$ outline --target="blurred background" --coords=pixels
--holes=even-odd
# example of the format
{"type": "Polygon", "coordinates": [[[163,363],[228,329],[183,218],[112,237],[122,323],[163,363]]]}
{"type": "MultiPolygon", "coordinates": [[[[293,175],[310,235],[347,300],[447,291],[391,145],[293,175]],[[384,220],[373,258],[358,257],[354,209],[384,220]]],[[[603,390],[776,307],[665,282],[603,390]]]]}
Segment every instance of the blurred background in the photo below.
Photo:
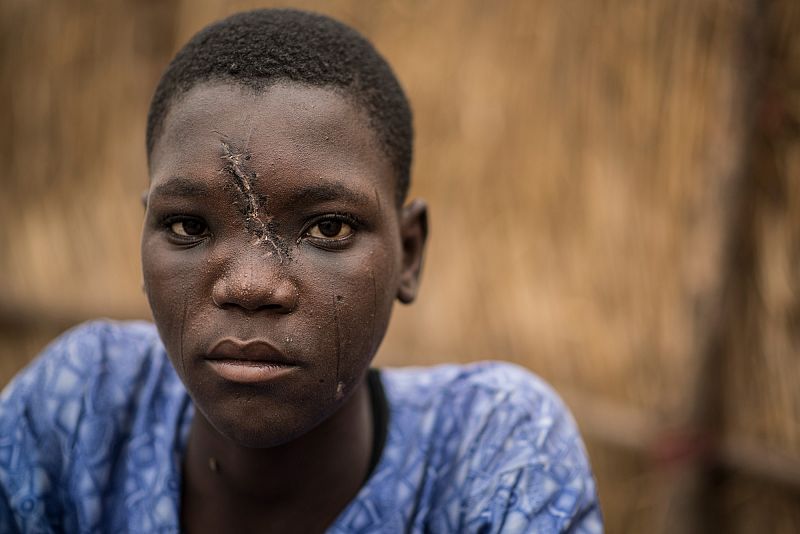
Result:
{"type": "MultiPolygon", "coordinates": [[[[800,54],[800,4],[793,0],[522,0],[499,2],[480,0],[306,1],[291,4],[335,16],[366,34],[393,65],[413,104],[417,132],[412,194],[430,201],[432,234],[421,296],[415,306],[398,308],[377,362],[386,366],[502,358],[526,366],[554,384],[575,413],[593,461],[608,532],[800,532],[800,54]]],[[[94,317],[148,318],[139,267],[140,195],[147,183],[144,144],[145,115],[158,77],[177,48],[203,25],[234,11],[271,3],[213,0],[4,0],[0,5],[0,170],[0,387],[57,334],[75,324],[94,317]]]]}

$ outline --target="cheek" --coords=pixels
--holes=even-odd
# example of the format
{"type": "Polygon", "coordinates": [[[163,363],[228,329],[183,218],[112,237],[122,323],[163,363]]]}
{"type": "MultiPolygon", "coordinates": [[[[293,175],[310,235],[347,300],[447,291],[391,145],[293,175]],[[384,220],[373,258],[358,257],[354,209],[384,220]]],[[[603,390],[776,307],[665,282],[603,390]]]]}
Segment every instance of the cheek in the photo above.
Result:
{"type": "Polygon", "coordinates": [[[342,382],[344,388],[359,381],[368,367],[380,344],[389,322],[397,281],[397,268],[394,264],[393,255],[380,250],[373,250],[365,254],[343,254],[334,261],[313,262],[309,278],[320,282],[315,289],[308,291],[305,309],[315,315],[321,312],[321,316],[308,319],[317,323],[317,329],[329,329],[328,337],[333,352],[330,356],[331,370],[337,383],[342,382]]]}
{"type": "Polygon", "coordinates": [[[194,308],[191,301],[195,300],[202,277],[198,267],[203,263],[196,253],[186,252],[179,256],[164,250],[158,243],[153,244],[145,240],[142,247],[142,268],[145,291],[157,328],[169,354],[178,358],[182,357],[182,345],[186,332],[189,310],[194,308]]]}

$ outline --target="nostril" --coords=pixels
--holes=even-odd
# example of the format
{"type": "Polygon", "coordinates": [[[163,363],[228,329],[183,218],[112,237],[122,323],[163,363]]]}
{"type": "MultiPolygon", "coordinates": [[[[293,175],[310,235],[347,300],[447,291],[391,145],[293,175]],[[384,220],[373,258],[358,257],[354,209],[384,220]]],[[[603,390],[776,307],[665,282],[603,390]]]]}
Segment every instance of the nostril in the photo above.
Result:
{"type": "Polygon", "coordinates": [[[220,308],[241,308],[250,312],[265,311],[276,313],[290,313],[297,306],[299,294],[294,280],[280,273],[272,271],[255,276],[250,272],[243,273],[241,270],[227,272],[216,280],[211,295],[215,305],[220,308]]]}

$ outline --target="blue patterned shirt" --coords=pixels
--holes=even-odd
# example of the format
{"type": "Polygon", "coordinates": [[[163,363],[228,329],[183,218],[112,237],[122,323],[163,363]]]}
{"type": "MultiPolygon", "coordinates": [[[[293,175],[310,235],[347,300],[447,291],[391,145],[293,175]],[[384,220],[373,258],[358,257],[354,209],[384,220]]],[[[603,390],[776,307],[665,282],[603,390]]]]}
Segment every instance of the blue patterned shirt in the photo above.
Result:
{"type": "MultiPolygon", "coordinates": [[[[0,532],[179,532],[181,460],[194,410],[187,393],[172,367],[153,324],[96,322],[78,327],[56,341],[5,389],[0,397],[0,532]]],[[[383,369],[380,374],[389,407],[389,420],[385,445],[377,465],[358,494],[329,529],[330,533],[397,532],[541,532],[601,533],[602,525],[592,474],[572,417],[552,390],[529,372],[510,364],[482,363],[464,366],[448,365],[429,368],[383,369]]]]}

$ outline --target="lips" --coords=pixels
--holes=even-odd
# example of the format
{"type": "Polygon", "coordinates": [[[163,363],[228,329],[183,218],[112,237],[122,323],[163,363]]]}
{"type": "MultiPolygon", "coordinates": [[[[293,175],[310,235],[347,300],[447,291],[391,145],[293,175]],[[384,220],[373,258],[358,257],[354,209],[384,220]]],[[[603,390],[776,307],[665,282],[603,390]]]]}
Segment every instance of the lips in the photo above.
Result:
{"type": "Polygon", "coordinates": [[[213,345],[205,359],[213,371],[226,380],[243,383],[260,383],[273,380],[294,372],[300,368],[300,362],[287,356],[265,340],[259,340],[243,341],[227,338],[213,345]]]}

